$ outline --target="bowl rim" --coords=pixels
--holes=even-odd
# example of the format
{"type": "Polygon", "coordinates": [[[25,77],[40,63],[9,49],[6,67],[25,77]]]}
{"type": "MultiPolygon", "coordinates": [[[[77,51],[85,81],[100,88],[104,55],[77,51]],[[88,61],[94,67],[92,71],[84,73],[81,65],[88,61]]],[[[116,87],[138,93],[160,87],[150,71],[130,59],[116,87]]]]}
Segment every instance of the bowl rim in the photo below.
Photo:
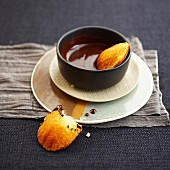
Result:
{"type": "Polygon", "coordinates": [[[129,41],[124,35],[117,31],[116,30],[101,26],[83,26],[79,27],[72,29],[69,31],[68,31],[61,36],[56,44],[56,48],[57,56],[59,56],[61,60],[70,66],[76,69],[89,72],[109,72],[115,70],[116,70],[124,65],[130,60],[131,54],[131,45],[129,41]],[[94,70],[86,69],[79,67],[76,66],[71,64],[66,60],[64,59],[60,53],[59,46],[59,45],[64,37],[65,37],[74,32],[85,29],[90,29],[88,28],[97,29],[102,29],[108,31],[110,31],[117,34],[125,40],[125,42],[128,42],[130,46],[129,54],[126,60],[118,66],[116,67],[104,70],[96,70],[98,69],[94,70]]]}

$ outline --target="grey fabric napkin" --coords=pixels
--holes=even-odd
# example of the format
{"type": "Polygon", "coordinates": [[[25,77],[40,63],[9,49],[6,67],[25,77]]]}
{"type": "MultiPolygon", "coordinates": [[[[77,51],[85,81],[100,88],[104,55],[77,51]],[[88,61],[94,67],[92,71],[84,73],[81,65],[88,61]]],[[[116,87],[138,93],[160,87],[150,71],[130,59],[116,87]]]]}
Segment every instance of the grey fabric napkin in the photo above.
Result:
{"type": "MultiPolygon", "coordinates": [[[[41,107],[32,94],[30,85],[31,75],[34,67],[43,54],[54,46],[45,45],[30,43],[25,43],[27,44],[22,44],[10,46],[6,46],[0,45],[0,89],[1,93],[0,98],[0,118],[39,118],[44,117],[47,113],[47,111],[41,107]]],[[[102,124],[90,125],[91,126],[102,128],[117,127],[141,127],[148,126],[146,127],[157,126],[164,126],[169,125],[169,115],[162,102],[162,94],[159,88],[158,62],[157,51],[154,50],[144,51],[141,43],[137,37],[129,38],[134,52],[144,60],[147,64],[151,70],[154,80],[154,89],[151,97],[144,107],[132,115],[122,119],[102,124]]]]}

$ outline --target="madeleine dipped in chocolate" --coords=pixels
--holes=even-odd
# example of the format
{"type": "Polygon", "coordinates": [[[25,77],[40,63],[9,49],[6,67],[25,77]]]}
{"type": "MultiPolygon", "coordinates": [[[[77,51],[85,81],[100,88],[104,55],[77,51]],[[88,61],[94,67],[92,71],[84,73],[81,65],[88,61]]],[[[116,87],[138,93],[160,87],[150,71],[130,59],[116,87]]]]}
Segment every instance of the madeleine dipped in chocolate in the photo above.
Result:
{"type": "Polygon", "coordinates": [[[126,42],[122,43],[121,43],[114,45],[111,47],[105,50],[101,53],[97,59],[97,63],[96,63],[98,71],[99,70],[104,70],[116,67],[120,65],[125,59],[127,56],[130,49],[130,45],[126,42]]]}
{"type": "Polygon", "coordinates": [[[72,143],[82,130],[82,126],[75,122],[72,117],[64,115],[61,110],[55,110],[47,115],[44,120],[44,121],[38,130],[38,135],[37,135],[39,143],[47,150],[50,151],[56,151],[67,147],[72,143]]]}

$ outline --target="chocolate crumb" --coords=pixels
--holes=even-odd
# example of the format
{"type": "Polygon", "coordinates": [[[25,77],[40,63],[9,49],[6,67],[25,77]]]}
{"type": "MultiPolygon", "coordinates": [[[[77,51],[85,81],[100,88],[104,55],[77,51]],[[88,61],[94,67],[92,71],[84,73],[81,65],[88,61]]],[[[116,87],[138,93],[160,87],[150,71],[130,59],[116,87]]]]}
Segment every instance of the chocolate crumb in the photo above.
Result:
{"type": "Polygon", "coordinates": [[[57,105],[57,107],[53,109],[53,111],[58,110],[61,116],[63,117],[64,116],[63,112],[64,110],[62,106],[63,105],[57,105]]]}
{"type": "Polygon", "coordinates": [[[55,110],[62,111],[63,110],[62,105],[58,105],[52,110],[55,111],[55,110]]]}
{"type": "Polygon", "coordinates": [[[67,128],[69,128],[69,125],[67,125],[67,128]]]}
{"type": "Polygon", "coordinates": [[[63,108],[62,109],[62,105],[58,105],[58,111],[61,112],[62,112],[63,108]]]}
{"type": "Polygon", "coordinates": [[[85,113],[85,116],[88,117],[89,115],[89,113],[85,113]]]}
{"type": "Polygon", "coordinates": [[[90,112],[91,114],[95,114],[97,112],[96,109],[91,109],[90,112]]]}
{"type": "Polygon", "coordinates": [[[60,114],[63,118],[64,115],[61,113],[60,114]]]}
{"type": "Polygon", "coordinates": [[[77,128],[82,129],[82,127],[78,124],[77,123],[77,128]]]}
{"type": "Polygon", "coordinates": [[[56,107],[51,111],[55,111],[58,110],[58,107],[56,107]]]}

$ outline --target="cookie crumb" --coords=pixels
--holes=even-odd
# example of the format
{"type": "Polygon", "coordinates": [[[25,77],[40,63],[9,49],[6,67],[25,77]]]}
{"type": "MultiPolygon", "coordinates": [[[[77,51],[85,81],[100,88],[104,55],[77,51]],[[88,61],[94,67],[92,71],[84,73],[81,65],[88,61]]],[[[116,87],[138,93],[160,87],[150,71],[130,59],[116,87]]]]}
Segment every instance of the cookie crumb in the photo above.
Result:
{"type": "Polygon", "coordinates": [[[86,137],[89,138],[91,134],[89,133],[91,132],[87,132],[86,137]]]}
{"type": "Polygon", "coordinates": [[[80,117],[81,122],[82,121],[86,120],[86,117],[80,117]]]}

